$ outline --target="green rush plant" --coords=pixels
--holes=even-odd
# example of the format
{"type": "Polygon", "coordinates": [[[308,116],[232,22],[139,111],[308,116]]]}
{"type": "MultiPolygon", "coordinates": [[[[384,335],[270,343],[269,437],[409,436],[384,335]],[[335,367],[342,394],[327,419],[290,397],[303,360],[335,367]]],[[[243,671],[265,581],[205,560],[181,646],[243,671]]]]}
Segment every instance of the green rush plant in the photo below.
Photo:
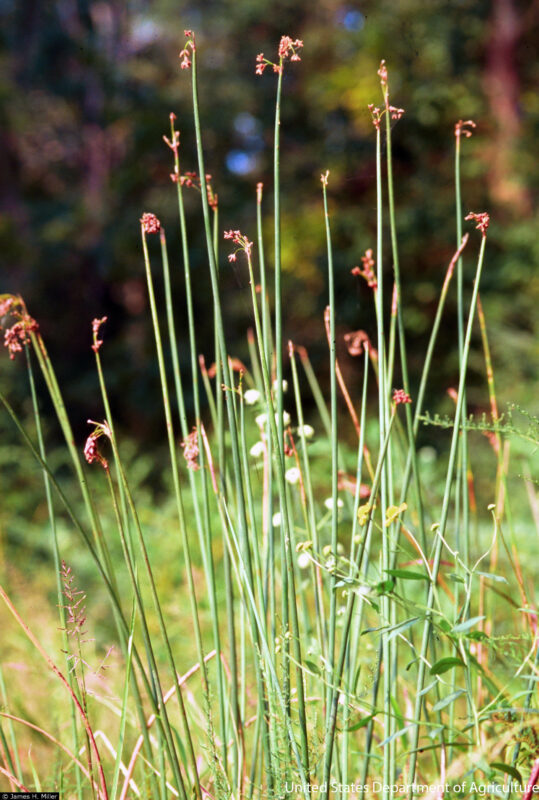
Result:
{"type": "MultiPolygon", "coordinates": [[[[488,213],[464,213],[460,147],[476,126],[459,120],[455,129],[456,249],[443,277],[417,387],[409,375],[405,320],[408,300],[403,289],[392,156],[393,127],[405,111],[391,104],[387,65],[380,64],[381,102],[370,106],[375,142],[376,240],[351,273],[365,280],[376,318],[376,340],[361,330],[344,337],[361,375],[360,397],[348,390],[339,363],[339,332],[331,226],[334,214],[328,169],[321,174],[320,224],[325,233],[328,296],[324,321],[328,343],[329,386],[322,385],[301,342],[288,341],[282,298],[281,186],[281,114],[285,72],[300,60],[303,42],[283,35],[275,62],[258,54],[255,74],[273,73],[276,85],[272,211],[265,211],[263,183],[253,193],[253,238],[232,227],[223,231],[227,258],[222,259],[218,199],[207,173],[198,88],[198,46],[193,31],[187,31],[180,67],[190,77],[198,172],[185,172],[175,114],[170,114],[170,147],[179,219],[178,231],[167,231],[150,211],[140,219],[142,253],[168,449],[174,515],[164,512],[159,540],[166,543],[167,565],[160,559],[144,494],[140,497],[108,392],[102,334],[106,318],[92,321],[92,343],[103,410],[82,447],[76,443],[69,414],[39,327],[19,295],[0,295],[0,320],[11,359],[25,351],[33,418],[28,424],[3,394],[3,409],[34,458],[44,484],[61,641],[45,641],[23,614],[7,561],[0,592],[9,620],[2,631],[11,652],[29,640],[34,654],[56,679],[65,697],[50,726],[36,715],[31,683],[23,691],[6,663],[0,673],[0,781],[11,790],[60,791],[79,800],[278,798],[319,796],[323,798],[469,795],[487,785],[507,798],[534,791],[537,769],[525,788],[538,747],[534,726],[539,657],[536,642],[537,616],[527,566],[521,557],[510,475],[512,419],[499,414],[486,317],[480,299],[480,279],[488,258],[488,213]],[[107,695],[90,689],[92,669],[83,658],[83,625],[89,626],[67,559],[64,529],[80,546],[105,590],[115,630],[115,657],[105,677],[113,688],[107,695]],[[191,272],[190,222],[183,192],[194,187],[199,193],[213,306],[213,367],[197,351],[201,324],[194,313],[197,287],[191,272]],[[447,300],[455,292],[459,377],[452,418],[432,417],[425,408],[427,392],[437,393],[430,376],[447,300]],[[231,353],[220,277],[231,261],[247,274],[254,329],[248,332],[249,364],[240,363],[231,353]],[[477,424],[468,416],[465,390],[475,331],[482,348],[490,415],[477,424]],[[451,430],[442,488],[422,461],[418,441],[422,421],[451,430]],[[494,454],[495,472],[488,509],[475,508],[473,489],[476,460],[471,442],[487,432],[494,454]],[[49,454],[39,389],[43,384],[54,408],[77,491],[76,496],[49,454]],[[178,234],[182,264],[169,261],[168,242],[178,234]],[[188,343],[178,342],[177,318],[187,314],[188,343]],[[184,277],[184,296],[179,300],[173,293],[174,270],[184,277]],[[265,216],[273,222],[273,253],[266,252],[265,216]],[[354,423],[352,441],[343,438],[345,411],[354,423]],[[29,755],[32,736],[40,741],[38,756],[29,755]],[[463,233],[464,220],[473,222],[478,232],[463,233]],[[193,397],[192,417],[185,396],[193,397]]],[[[527,481],[531,517],[539,527],[535,488],[527,481]]]]}

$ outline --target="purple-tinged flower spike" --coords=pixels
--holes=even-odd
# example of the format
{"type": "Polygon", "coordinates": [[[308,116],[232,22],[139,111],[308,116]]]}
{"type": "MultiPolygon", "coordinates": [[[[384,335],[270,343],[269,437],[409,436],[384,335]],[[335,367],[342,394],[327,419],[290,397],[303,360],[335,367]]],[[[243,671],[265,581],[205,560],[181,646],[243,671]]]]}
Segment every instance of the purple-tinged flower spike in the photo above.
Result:
{"type": "Polygon", "coordinates": [[[161,228],[161,224],[158,218],[152,213],[145,212],[142,216],[140,220],[143,232],[147,234],[158,234],[161,228]]]}
{"type": "Polygon", "coordinates": [[[98,338],[99,336],[100,327],[107,322],[107,316],[102,317],[104,318],[98,319],[94,319],[92,323],[93,340],[92,349],[96,354],[103,344],[103,340],[98,338]]]}
{"type": "Polygon", "coordinates": [[[295,61],[300,61],[301,59],[297,51],[303,47],[303,41],[298,39],[294,40],[288,36],[282,36],[278,48],[279,63],[277,64],[265,58],[263,53],[258,54],[256,58],[256,63],[255,74],[262,75],[267,66],[271,66],[274,73],[281,73],[283,69],[283,65],[286,60],[295,61]]]}
{"type": "Polygon", "coordinates": [[[228,240],[232,240],[234,244],[238,245],[238,249],[233,253],[228,256],[228,260],[232,262],[236,261],[236,256],[238,251],[243,251],[246,255],[250,259],[253,243],[238,230],[230,230],[224,232],[224,238],[228,240]]]}
{"type": "Polygon", "coordinates": [[[485,237],[489,226],[490,220],[490,216],[487,212],[483,212],[477,213],[471,212],[465,217],[465,221],[472,220],[476,222],[476,229],[480,230],[483,237],[485,237]]]}
{"type": "Polygon", "coordinates": [[[469,138],[473,135],[473,130],[477,127],[475,122],[472,120],[459,120],[455,125],[455,135],[458,139],[462,136],[469,138]]]}
{"type": "Polygon", "coordinates": [[[321,174],[321,175],[320,179],[323,186],[327,188],[328,184],[329,175],[330,173],[328,169],[325,173],[321,174]]]}

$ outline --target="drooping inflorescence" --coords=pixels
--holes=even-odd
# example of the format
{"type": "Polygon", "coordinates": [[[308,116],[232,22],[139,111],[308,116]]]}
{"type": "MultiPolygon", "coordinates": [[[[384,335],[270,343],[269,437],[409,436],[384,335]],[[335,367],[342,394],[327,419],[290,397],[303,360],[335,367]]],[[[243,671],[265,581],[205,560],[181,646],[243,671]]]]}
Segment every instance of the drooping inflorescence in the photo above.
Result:
{"type": "Polygon", "coordinates": [[[84,449],[84,456],[88,464],[98,462],[107,471],[109,466],[107,460],[99,451],[97,443],[100,438],[104,436],[111,441],[112,434],[110,427],[106,421],[99,423],[88,419],[87,423],[95,426],[92,432],[87,438],[84,449]]]}

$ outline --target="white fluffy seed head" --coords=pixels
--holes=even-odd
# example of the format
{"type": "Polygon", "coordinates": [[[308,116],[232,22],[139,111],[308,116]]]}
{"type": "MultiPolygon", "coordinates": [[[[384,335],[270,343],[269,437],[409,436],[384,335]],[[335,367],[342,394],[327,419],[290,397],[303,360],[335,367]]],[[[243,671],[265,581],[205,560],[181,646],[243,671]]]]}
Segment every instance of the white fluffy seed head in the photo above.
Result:
{"type": "Polygon", "coordinates": [[[313,427],[307,424],[298,427],[298,436],[304,436],[307,440],[313,437],[315,432],[313,427]]]}
{"type": "MultiPolygon", "coordinates": [[[[333,510],[333,498],[327,498],[324,502],[325,507],[329,510],[333,510]]],[[[337,498],[337,508],[342,508],[344,505],[343,501],[339,498],[338,500],[337,498]]]]}
{"type": "Polygon", "coordinates": [[[247,405],[253,405],[257,403],[261,398],[261,394],[258,390],[254,389],[249,389],[244,392],[243,396],[244,400],[247,405]]]}
{"type": "Polygon", "coordinates": [[[265,447],[263,441],[257,441],[250,449],[250,455],[256,458],[262,457],[265,451],[265,447]]]}
{"type": "Polygon", "coordinates": [[[296,484],[299,480],[301,475],[300,470],[296,467],[292,467],[286,471],[285,476],[286,481],[292,484],[296,484]]]}

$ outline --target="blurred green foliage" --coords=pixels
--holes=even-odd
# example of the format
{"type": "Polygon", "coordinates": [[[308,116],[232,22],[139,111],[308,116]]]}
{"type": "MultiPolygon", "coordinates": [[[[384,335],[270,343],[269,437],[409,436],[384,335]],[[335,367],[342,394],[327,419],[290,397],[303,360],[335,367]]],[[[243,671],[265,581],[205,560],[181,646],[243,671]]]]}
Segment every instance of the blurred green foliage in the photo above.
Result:
{"type": "MultiPolygon", "coordinates": [[[[533,407],[537,371],[538,242],[535,204],[539,177],[535,153],[539,116],[537,46],[539,41],[536,3],[517,0],[441,0],[294,1],[242,0],[125,2],[121,0],[14,0],[1,3],[2,114],[0,246],[3,260],[1,290],[22,293],[43,330],[81,437],[87,418],[101,415],[90,347],[91,319],[108,314],[104,355],[113,406],[122,426],[147,443],[162,429],[161,410],[147,399],[158,394],[137,221],[144,210],[154,211],[168,228],[180,321],[180,354],[186,370],[188,359],[175,193],[169,178],[172,157],[162,140],[171,110],[178,115],[183,170],[195,169],[189,76],[180,71],[178,57],[185,27],[196,29],[207,167],[219,196],[221,228],[242,228],[254,239],[255,185],[264,180],[268,261],[271,266],[272,136],[275,84],[272,74],[254,76],[255,56],[261,51],[271,58],[283,33],[303,38],[302,62],[287,69],[284,91],[282,143],[286,336],[308,347],[318,372],[328,370],[322,315],[326,300],[325,253],[319,174],[329,168],[337,285],[339,335],[359,327],[374,332],[370,293],[349,272],[375,240],[374,135],[366,104],[382,100],[376,73],[381,57],[388,61],[392,102],[407,112],[394,128],[395,179],[406,324],[413,380],[417,380],[442,278],[455,246],[453,175],[454,125],[459,118],[477,121],[475,136],[463,143],[463,194],[465,210],[489,210],[492,217],[483,295],[501,398],[533,407]]],[[[200,351],[213,361],[210,296],[197,197],[193,191],[188,206],[200,351]]],[[[223,258],[222,283],[232,353],[246,359],[246,330],[251,324],[247,278],[241,264],[233,269],[223,258]]],[[[430,404],[436,406],[455,377],[455,294],[451,294],[430,404]]],[[[471,363],[471,407],[480,411],[488,404],[480,347],[471,363]]],[[[358,385],[356,363],[341,346],[341,365],[354,393],[358,385]]],[[[2,368],[15,393],[23,373],[3,355],[2,368]]],[[[473,246],[466,260],[467,289],[473,271],[473,246]]],[[[388,246],[384,258],[389,278],[391,266],[388,246]]]]}

